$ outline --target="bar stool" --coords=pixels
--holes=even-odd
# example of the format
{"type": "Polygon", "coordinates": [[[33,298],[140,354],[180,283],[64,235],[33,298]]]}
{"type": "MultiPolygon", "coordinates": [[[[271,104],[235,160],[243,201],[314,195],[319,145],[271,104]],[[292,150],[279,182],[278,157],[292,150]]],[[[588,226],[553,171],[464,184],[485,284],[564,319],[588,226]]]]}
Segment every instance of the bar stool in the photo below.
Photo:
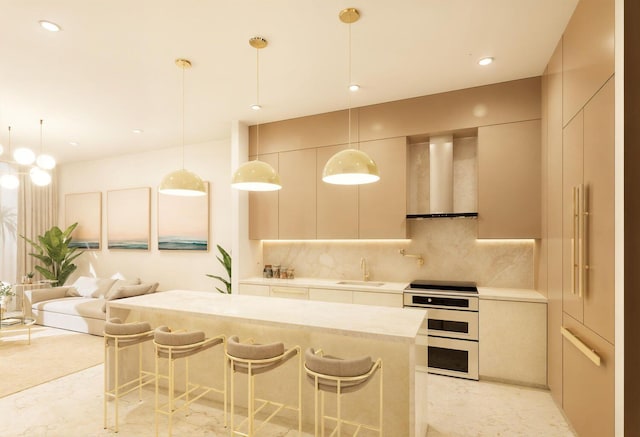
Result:
{"type": "Polygon", "coordinates": [[[332,437],[336,433],[340,436],[343,423],[357,427],[354,436],[363,428],[376,432],[382,437],[383,421],[383,390],[382,363],[381,358],[373,362],[369,356],[353,359],[343,359],[323,354],[322,350],[315,351],[312,347],[305,351],[305,370],[308,380],[314,384],[315,424],[315,436],[318,436],[318,393],[321,393],[320,419],[322,436],[324,436],[325,426],[325,419],[330,419],[336,422],[336,427],[331,434],[332,437]],[[341,414],[341,398],[343,394],[357,391],[363,388],[373,377],[375,373],[379,373],[379,422],[377,427],[370,425],[342,419],[341,414]],[[325,415],[324,392],[336,393],[337,397],[336,417],[325,415]]]}
{"type": "Polygon", "coordinates": [[[105,323],[104,332],[104,428],[107,429],[107,400],[112,397],[115,401],[115,432],[118,433],[118,402],[121,397],[137,389],[139,390],[139,400],[142,401],[142,387],[153,382],[155,378],[154,372],[142,370],[142,344],[153,339],[153,332],[148,322],[136,322],[124,323],[118,318],[112,318],[105,323]],[[138,377],[121,384],[119,380],[120,351],[138,344],[138,377]],[[114,368],[115,375],[113,388],[109,389],[108,384],[108,372],[110,367],[114,368]],[[108,352],[111,347],[114,352],[114,363],[108,363],[108,352]]]}
{"type": "Polygon", "coordinates": [[[223,364],[224,378],[223,389],[220,389],[190,382],[189,377],[189,357],[193,356],[217,345],[225,345],[225,335],[205,339],[205,333],[201,331],[173,331],[166,326],[159,326],[154,333],[156,382],[155,399],[155,419],[156,437],[158,433],[158,414],[164,414],[168,416],[169,422],[169,436],[172,436],[173,413],[189,407],[191,404],[212,391],[223,394],[224,410],[224,426],[227,422],[227,390],[226,366],[223,364]],[[185,359],[185,392],[175,397],[175,361],[183,358],[185,359]],[[168,402],[160,406],[159,397],[159,382],[160,378],[168,380],[168,402]],[[168,359],[168,375],[160,374],[159,363],[161,359],[168,359]],[[195,396],[191,395],[197,392],[195,396]]]}
{"type": "Polygon", "coordinates": [[[302,428],[301,414],[301,350],[299,346],[295,346],[285,351],[284,343],[280,342],[265,344],[255,344],[251,338],[247,343],[241,343],[237,336],[231,336],[227,342],[226,356],[231,368],[231,435],[239,435],[247,437],[252,437],[275,416],[284,408],[298,412],[298,432],[300,436],[302,428]],[[298,356],[298,405],[296,406],[265,399],[255,398],[255,379],[256,375],[267,373],[285,363],[295,356],[298,356]],[[235,429],[234,422],[234,376],[236,372],[248,375],[247,392],[247,417],[238,426],[238,430],[248,421],[246,434],[235,429]],[[264,408],[270,406],[278,407],[255,429],[255,416],[264,408]],[[255,406],[255,401],[262,403],[256,410],[255,406]]]}

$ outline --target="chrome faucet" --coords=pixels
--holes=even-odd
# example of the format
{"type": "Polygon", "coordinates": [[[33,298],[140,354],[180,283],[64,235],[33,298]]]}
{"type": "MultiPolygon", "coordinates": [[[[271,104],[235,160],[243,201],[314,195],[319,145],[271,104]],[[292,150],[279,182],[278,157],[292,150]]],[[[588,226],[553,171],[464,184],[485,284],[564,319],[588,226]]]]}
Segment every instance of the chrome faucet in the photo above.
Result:
{"type": "Polygon", "coordinates": [[[365,257],[362,257],[361,259],[360,266],[362,273],[362,277],[365,282],[369,280],[369,272],[367,268],[367,262],[365,257]]]}

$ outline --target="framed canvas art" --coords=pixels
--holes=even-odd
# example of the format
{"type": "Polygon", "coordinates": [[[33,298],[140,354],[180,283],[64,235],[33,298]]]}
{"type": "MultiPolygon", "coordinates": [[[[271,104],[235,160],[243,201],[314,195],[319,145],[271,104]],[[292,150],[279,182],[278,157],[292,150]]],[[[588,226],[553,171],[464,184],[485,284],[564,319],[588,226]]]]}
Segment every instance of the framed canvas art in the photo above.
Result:
{"type": "Polygon", "coordinates": [[[209,183],[205,181],[206,195],[193,197],[158,194],[158,250],[208,251],[209,229],[209,208],[210,196],[209,183]]]}
{"type": "Polygon", "coordinates": [[[111,250],[149,250],[150,246],[150,187],[115,190],[107,192],[107,247],[111,250]]]}
{"type": "Polygon", "coordinates": [[[72,234],[72,239],[70,247],[77,247],[90,250],[99,250],[101,247],[101,235],[102,201],[101,192],[92,192],[90,193],[70,193],[65,196],[65,225],[67,227],[77,222],[78,225],[72,234]]]}

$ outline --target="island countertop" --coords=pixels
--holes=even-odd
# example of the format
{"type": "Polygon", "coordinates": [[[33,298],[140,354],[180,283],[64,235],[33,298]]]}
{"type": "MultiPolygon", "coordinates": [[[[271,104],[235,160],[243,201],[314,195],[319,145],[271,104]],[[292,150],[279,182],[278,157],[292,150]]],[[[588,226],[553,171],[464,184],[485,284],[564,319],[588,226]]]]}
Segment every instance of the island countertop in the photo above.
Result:
{"type": "Polygon", "coordinates": [[[336,334],[382,339],[392,341],[413,343],[426,314],[425,310],[410,308],[395,308],[266,297],[222,294],[202,291],[172,290],[111,301],[107,302],[110,308],[135,309],[143,308],[148,309],[169,310],[193,315],[218,317],[223,319],[265,324],[275,326],[300,328],[305,327],[336,334]]]}

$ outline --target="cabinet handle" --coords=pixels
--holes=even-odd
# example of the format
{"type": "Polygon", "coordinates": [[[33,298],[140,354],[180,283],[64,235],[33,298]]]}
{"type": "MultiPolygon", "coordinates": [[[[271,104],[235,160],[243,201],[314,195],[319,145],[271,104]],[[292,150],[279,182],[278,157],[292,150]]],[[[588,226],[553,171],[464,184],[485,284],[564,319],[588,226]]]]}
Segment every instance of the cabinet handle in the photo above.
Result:
{"type": "Polygon", "coordinates": [[[292,288],[273,288],[272,287],[271,292],[276,293],[287,294],[306,295],[308,291],[307,290],[303,290],[292,288]]]}
{"type": "Polygon", "coordinates": [[[579,281],[579,269],[578,250],[577,246],[579,242],[579,211],[580,207],[579,196],[579,186],[574,186],[572,189],[572,226],[571,249],[571,292],[574,296],[578,293],[579,281]]]}
{"type": "Polygon", "coordinates": [[[587,283],[589,266],[588,259],[588,217],[589,215],[587,203],[588,196],[587,187],[583,185],[580,186],[582,193],[582,211],[580,215],[582,217],[581,238],[582,241],[581,246],[581,260],[579,297],[586,296],[588,289],[588,281],[587,283]]]}
{"type": "Polygon", "coordinates": [[[565,338],[579,350],[583,354],[591,361],[597,366],[600,367],[601,363],[601,359],[599,355],[595,351],[591,349],[576,336],[571,332],[563,326],[560,328],[563,336],[565,338]]]}

